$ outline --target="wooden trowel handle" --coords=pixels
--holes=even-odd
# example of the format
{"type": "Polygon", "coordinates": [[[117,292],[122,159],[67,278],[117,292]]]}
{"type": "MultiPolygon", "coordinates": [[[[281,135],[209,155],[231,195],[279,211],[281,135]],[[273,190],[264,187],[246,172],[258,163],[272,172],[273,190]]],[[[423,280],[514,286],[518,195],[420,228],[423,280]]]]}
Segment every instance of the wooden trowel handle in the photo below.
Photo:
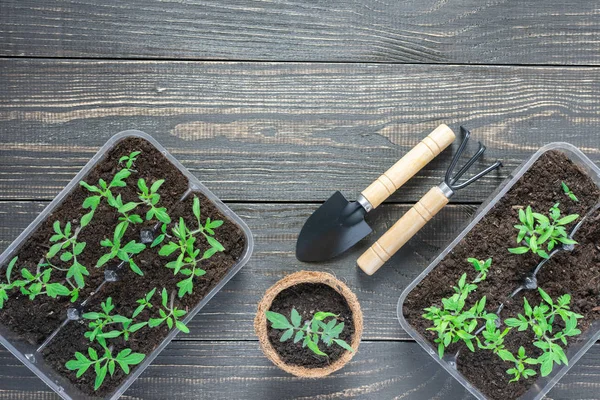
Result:
{"type": "Polygon", "coordinates": [[[443,124],[439,126],[405,155],[395,164],[360,194],[375,208],[379,205],[448,146],[455,140],[455,134],[447,125],[443,124]]]}
{"type": "Polygon", "coordinates": [[[439,187],[433,187],[407,212],[375,243],[357,260],[357,264],[363,271],[369,275],[374,273],[386,262],[414,235],[435,215],[447,204],[449,200],[439,187]]]}

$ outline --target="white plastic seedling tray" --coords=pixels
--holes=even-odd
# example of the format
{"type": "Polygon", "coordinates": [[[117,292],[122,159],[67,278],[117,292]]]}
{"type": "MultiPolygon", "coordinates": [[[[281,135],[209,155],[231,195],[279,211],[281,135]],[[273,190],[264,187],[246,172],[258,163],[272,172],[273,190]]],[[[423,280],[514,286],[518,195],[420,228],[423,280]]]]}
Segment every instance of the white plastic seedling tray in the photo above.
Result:
{"type": "MultiPolygon", "coordinates": [[[[0,256],[0,265],[5,267],[18,251],[22,244],[35,232],[38,227],[87,175],[105,156],[116,144],[125,139],[135,137],[144,139],[152,144],[156,148],[176,167],[187,177],[190,191],[204,194],[228,218],[244,231],[246,245],[241,257],[220,282],[192,309],[188,312],[183,320],[183,324],[188,324],[191,320],[207,303],[250,259],[253,249],[253,237],[248,227],[243,220],[224,204],[207,188],[151,136],[143,132],[135,130],[127,130],[113,136],[92,158],[84,167],[24,231],[0,256]]],[[[0,325],[0,343],[4,346],[50,387],[64,399],[90,399],[91,397],[83,393],[67,379],[56,372],[46,364],[41,353],[44,345],[37,347],[18,339],[16,335],[10,331],[9,327],[0,325]]],[[[147,355],[143,362],[136,367],[120,386],[103,398],[113,400],[120,397],[174,338],[180,332],[174,328],[153,352],[147,355]]],[[[65,321],[61,327],[65,325],[69,319],[65,312],[65,321]]]]}
{"type": "MultiPolygon", "coordinates": [[[[600,169],[576,147],[568,143],[560,142],[555,142],[542,147],[511,174],[484,202],[463,230],[403,292],[398,300],[397,313],[401,326],[422,347],[449,373],[476,397],[481,400],[488,398],[469,382],[457,369],[455,360],[451,357],[439,358],[435,347],[411,326],[404,317],[403,308],[404,301],[412,290],[444,259],[496,204],[543,154],[553,149],[562,152],[576,165],[586,172],[599,188],[600,186],[600,169]]],[[[566,353],[569,362],[568,366],[555,367],[550,375],[546,377],[538,377],[530,389],[518,399],[523,400],[538,400],[545,396],[550,390],[575,364],[600,337],[600,321],[595,321],[592,325],[569,346],[566,353]]],[[[511,294],[515,288],[510,288],[507,292],[511,294]]]]}

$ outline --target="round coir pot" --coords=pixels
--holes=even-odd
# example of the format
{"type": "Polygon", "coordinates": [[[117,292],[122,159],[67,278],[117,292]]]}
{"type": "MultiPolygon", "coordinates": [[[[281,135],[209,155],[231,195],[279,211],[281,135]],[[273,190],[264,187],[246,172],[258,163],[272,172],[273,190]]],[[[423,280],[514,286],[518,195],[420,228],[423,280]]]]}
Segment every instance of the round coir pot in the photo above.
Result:
{"type": "MultiPolygon", "coordinates": [[[[362,312],[357,298],[346,285],[329,273],[306,271],[300,271],[283,278],[267,290],[259,304],[254,323],[255,331],[258,337],[261,348],[267,358],[284,371],[299,377],[316,378],[326,376],[340,369],[351,360],[358,349],[362,335],[363,321],[362,312]],[[301,313],[303,320],[307,320],[316,311],[331,312],[344,316],[344,330],[340,336],[353,348],[354,352],[342,349],[331,349],[321,342],[319,346],[322,351],[335,353],[328,357],[313,355],[306,347],[302,349],[301,341],[295,344],[289,339],[285,345],[280,343],[278,339],[283,331],[277,332],[271,328],[265,314],[266,311],[274,311],[282,314],[289,318],[292,308],[296,308],[301,313]],[[278,351],[282,351],[282,346],[286,346],[286,355],[282,355],[278,351]],[[296,357],[304,357],[305,359],[298,361],[296,357]]],[[[332,343],[331,347],[338,346],[332,343]]]]}

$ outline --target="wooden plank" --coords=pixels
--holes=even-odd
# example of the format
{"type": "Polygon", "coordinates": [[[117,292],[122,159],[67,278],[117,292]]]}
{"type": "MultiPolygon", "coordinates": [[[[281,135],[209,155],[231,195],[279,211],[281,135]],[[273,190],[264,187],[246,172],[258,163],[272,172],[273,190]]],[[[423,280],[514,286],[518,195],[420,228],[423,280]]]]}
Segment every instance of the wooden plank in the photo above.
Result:
{"type": "MultiPolygon", "coordinates": [[[[488,148],[486,164],[502,157],[506,168],[455,196],[454,202],[482,202],[502,179],[541,145],[553,141],[569,141],[585,150],[595,161],[600,160],[596,135],[600,127],[600,68],[490,67],[399,65],[162,62],[73,61],[0,59],[0,73],[3,89],[0,95],[0,199],[50,199],[63,187],[110,136],[123,129],[138,128],[153,135],[224,200],[238,201],[324,201],[338,188],[352,199],[442,121],[456,129],[461,122],[473,130],[474,138],[484,141],[488,148]]],[[[446,151],[390,199],[396,202],[414,202],[432,186],[439,183],[449,163],[451,151],[446,151]]]]}
{"type": "Polygon", "coordinates": [[[40,2],[5,0],[0,5],[0,55],[26,57],[161,58],[231,60],[407,62],[412,63],[556,64],[588,65],[600,63],[598,48],[600,22],[597,2],[584,0],[566,2],[558,0],[493,1],[469,0],[459,2],[366,0],[358,2],[330,0],[324,2],[247,0],[229,1],[212,0],[172,1],[131,1],[47,0],[40,2]]]}
{"type": "MultiPolygon", "coordinates": [[[[232,209],[248,223],[256,241],[252,259],[209,303],[190,325],[191,333],[181,339],[223,340],[242,340],[253,339],[253,321],[257,304],[267,288],[283,277],[300,269],[322,270],[331,272],[346,282],[357,295],[364,311],[365,328],[364,337],[368,339],[409,339],[408,335],[401,329],[396,316],[397,302],[401,292],[424,268],[444,243],[449,242],[455,235],[458,228],[475,211],[473,206],[448,206],[394,258],[374,276],[368,277],[354,266],[357,257],[388,227],[409,208],[404,205],[385,205],[369,218],[374,229],[374,233],[342,257],[327,263],[307,264],[296,261],[294,254],[296,237],[305,220],[314,209],[315,205],[271,204],[231,204],[232,209]]],[[[4,250],[44,207],[46,203],[36,202],[10,202],[0,202],[0,251],[4,250]]]]}
{"type": "MultiPolygon", "coordinates": [[[[346,398],[369,399],[473,399],[466,390],[414,342],[363,342],[357,354],[345,368],[328,377],[311,381],[294,377],[279,370],[262,355],[256,341],[244,342],[174,342],[165,349],[124,395],[122,399],[310,399],[337,399],[346,398]]],[[[556,386],[547,396],[551,399],[600,399],[600,345],[595,345],[588,352],[556,386]]],[[[57,399],[58,397],[7,351],[0,348],[0,399],[57,399]]]]}

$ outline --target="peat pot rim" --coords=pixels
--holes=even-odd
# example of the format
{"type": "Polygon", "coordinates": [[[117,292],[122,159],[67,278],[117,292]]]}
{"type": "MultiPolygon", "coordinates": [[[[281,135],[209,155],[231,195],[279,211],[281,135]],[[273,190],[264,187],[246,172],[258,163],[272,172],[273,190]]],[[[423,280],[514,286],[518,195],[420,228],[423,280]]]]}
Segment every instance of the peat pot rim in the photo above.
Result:
{"type": "Polygon", "coordinates": [[[280,280],[268,289],[259,303],[254,323],[255,332],[259,339],[260,346],[265,356],[281,369],[295,376],[309,378],[317,378],[324,377],[340,369],[348,363],[358,351],[363,329],[363,315],[356,295],[342,282],[330,273],[311,271],[299,271],[280,280]],[[274,299],[280,292],[288,288],[303,283],[320,283],[328,285],[345,298],[352,313],[352,321],[354,325],[354,333],[351,346],[355,352],[347,351],[338,359],[327,367],[311,368],[288,364],[284,362],[271,344],[268,337],[268,327],[265,312],[269,310],[274,299]]]}

